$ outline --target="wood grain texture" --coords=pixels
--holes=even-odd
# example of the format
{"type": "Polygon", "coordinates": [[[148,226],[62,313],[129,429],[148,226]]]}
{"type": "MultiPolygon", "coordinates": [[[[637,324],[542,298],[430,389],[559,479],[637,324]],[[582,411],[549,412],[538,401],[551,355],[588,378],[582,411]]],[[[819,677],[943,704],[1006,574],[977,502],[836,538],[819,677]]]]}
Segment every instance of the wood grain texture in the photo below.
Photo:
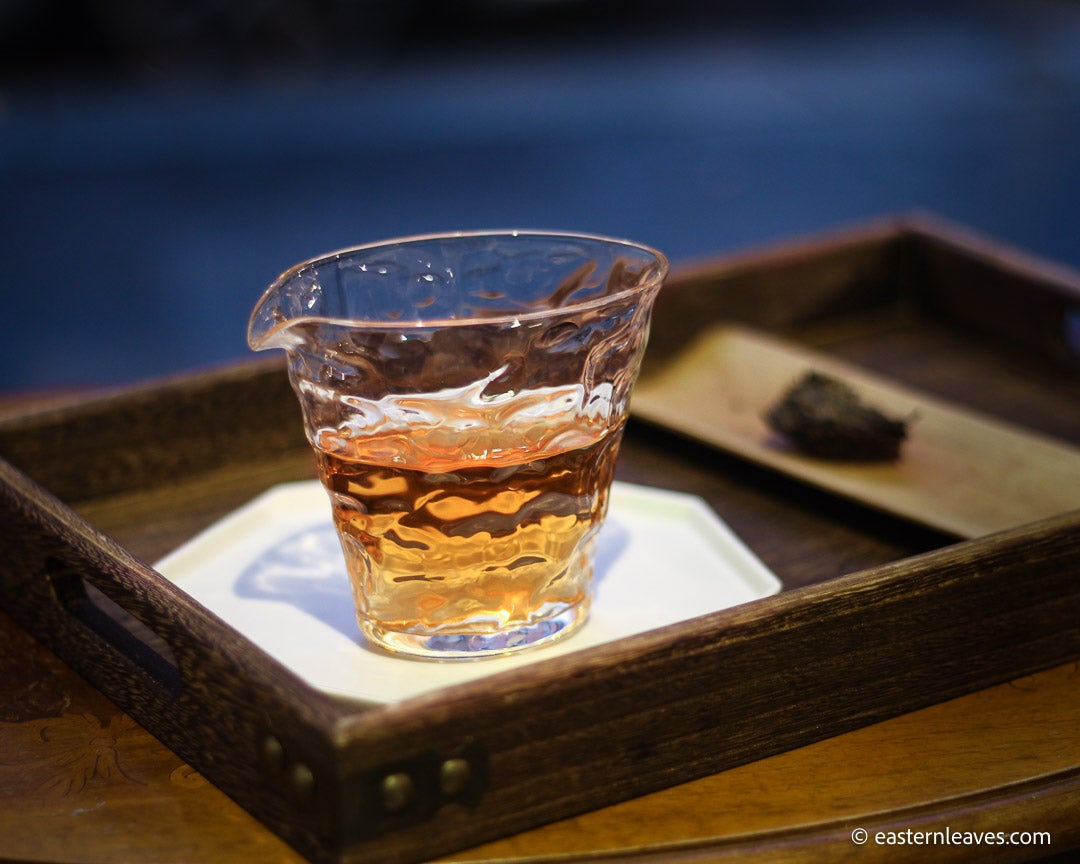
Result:
{"type": "Polygon", "coordinates": [[[988,848],[856,846],[850,836],[853,829],[881,830],[1032,831],[1051,831],[1050,845],[1030,843],[1012,851],[1012,860],[1025,860],[1080,843],[1080,827],[1074,819],[1080,796],[1080,701],[1074,697],[1080,677],[1076,664],[1069,664],[692,782],[615,805],[446,857],[448,861],[520,860],[535,855],[578,861],[590,856],[624,856],[637,860],[840,861],[850,859],[881,861],[1009,860],[988,848]],[[1049,812],[1031,803],[1043,795],[1054,797],[1049,812]],[[1046,725],[1032,723],[1033,716],[1046,721],[1046,725]],[[1047,747],[1047,730],[1054,744],[1047,747]]]}
{"type": "Polygon", "coordinates": [[[0,858],[7,860],[116,864],[153,861],[215,864],[248,860],[279,864],[299,864],[303,858],[150,734],[4,614],[0,612],[0,858]]]}
{"type": "Polygon", "coordinates": [[[639,382],[633,396],[632,409],[637,416],[684,433],[832,491],[959,537],[972,538],[1080,508],[1080,449],[1062,441],[983,415],[868,373],[828,355],[743,327],[725,326],[702,333],[661,371],[639,382]],[[818,372],[848,386],[867,404],[907,424],[908,434],[897,460],[843,461],[804,456],[767,426],[766,413],[807,372],[818,372]]]}
{"type": "MultiPolygon", "coordinates": [[[[1052,832],[1051,848],[1029,845],[1010,850],[1012,856],[979,855],[979,860],[1030,860],[1080,844],[1075,814],[1080,804],[1080,689],[1076,664],[1069,664],[804,747],[447,856],[447,861],[602,860],[714,860],[812,862],[843,860],[857,851],[850,841],[852,827],[887,830],[1044,830],[1052,832]]],[[[6,616],[0,613],[0,844],[3,858],[71,864],[129,864],[151,860],[164,864],[264,861],[268,864],[299,864],[300,856],[125,715],[6,616]]],[[[860,860],[915,861],[973,860],[971,847],[859,848],[860,860]]]]}
{"type": "Polygon", "coordinates": [[[255,361],[206,373],[173,378],[109,392],[82,402],[61,404],[10,418],[0,424],[0,454],[68,505],[92,498],[151,489],[211,469],[270,459],[303,444],[299,409],[280,362],[255,361]],[[258,440],[258,449],[252,453],[251,440],[258,440]]]}

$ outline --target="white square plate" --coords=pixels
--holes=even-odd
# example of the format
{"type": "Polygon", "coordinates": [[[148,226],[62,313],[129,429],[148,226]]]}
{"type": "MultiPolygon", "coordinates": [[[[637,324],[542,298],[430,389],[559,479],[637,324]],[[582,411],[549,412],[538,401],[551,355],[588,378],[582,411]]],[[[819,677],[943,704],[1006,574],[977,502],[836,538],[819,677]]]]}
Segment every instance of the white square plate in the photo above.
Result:
{"type": "Polygon", "coordinates": [[[688,619],[778,592],[781,583],[701,499],[694,496],[617,482],[612,489],[608,517],[598,539],[594,600],[589,620],[577,633],[555,644],[519,654],[472,661],[436,663],[387,656],[368,647],[357,626],[351,592],[326,493],[318,480],[277,485],[196,536],[155,565],[157,570],[314,687],[334,695],[374,702],[389,703],[688,619]]]}

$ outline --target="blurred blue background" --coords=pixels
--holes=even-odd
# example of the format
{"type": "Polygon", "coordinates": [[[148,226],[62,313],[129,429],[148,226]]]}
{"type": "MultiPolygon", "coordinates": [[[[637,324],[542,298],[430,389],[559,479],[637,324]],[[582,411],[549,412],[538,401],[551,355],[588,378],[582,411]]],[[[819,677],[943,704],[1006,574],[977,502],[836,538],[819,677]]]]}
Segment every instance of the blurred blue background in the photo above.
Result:
{"type": "Polygon", "coordinates": [[[1069,2],[730,2],[562,0],[400,0],[194,0],[0,0],[0,262],[3,266],[0,390],[124,383],[249,356],[243,339],[248,313],[264,286],[291,263],[338,247],[416,232],[493,227],[555,228],[617,235],[655,245],[678,264],[920,207],[1042,256],[1080,267],[1080,4],[1069,2]]]}

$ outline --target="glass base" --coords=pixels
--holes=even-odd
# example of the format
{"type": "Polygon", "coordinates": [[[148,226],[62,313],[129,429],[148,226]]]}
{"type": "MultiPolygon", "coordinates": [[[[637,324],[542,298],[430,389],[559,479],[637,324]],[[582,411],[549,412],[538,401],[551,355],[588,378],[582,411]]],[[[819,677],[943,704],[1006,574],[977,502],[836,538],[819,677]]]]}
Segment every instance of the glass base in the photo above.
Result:
{"type": "Polygon", "coordinates": [[[555,616],[527,625],[492,633],[448,633],[420,634],[386,630],[369,621],[360,621],[362,632],[367,639],[385,652],[398,656],[437,661],[475,660],[505,655],[538,648],[566,638],[582,626],[588,616],[588,603],[578,603],[555,616]]]}

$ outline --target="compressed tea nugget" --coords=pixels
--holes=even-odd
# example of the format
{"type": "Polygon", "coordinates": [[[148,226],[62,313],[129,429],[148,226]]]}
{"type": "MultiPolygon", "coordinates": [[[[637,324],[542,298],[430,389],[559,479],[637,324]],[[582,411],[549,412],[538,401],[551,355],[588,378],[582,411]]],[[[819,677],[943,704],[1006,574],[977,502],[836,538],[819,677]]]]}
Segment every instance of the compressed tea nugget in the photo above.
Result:
{"type": "Polygon", "coordinates": [[[765,415],[766,423],[801,452],[824,459],[859,461],[892,461],[899,458],[901,444],[907,437],[906,421],[888,418],[875,408],[863,404],[856,393],[846,384],[820,373],[811,371],[789,389],[785,394],[765,415]]]}

